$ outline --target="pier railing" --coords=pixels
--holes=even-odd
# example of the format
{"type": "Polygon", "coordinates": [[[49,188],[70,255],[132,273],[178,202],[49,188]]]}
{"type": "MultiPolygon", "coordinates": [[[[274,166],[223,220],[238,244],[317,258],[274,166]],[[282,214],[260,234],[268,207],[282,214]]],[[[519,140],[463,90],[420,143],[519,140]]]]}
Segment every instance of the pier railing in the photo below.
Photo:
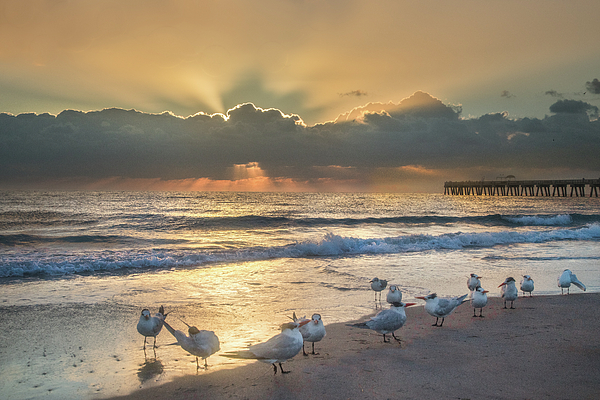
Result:
{"type": "Polygon", "coordinates": [[[451,181],[445,182],[444,187],[444,194],[451,195],[468,195],[511,196],[535,196],[582,197],[586,196],[586,187],[589,187],[589,197],[593,196],[597,197],[600,190],[600,179],[575,179],[573,180],[521,180],[459,181],[455,182],[451,181]]]}

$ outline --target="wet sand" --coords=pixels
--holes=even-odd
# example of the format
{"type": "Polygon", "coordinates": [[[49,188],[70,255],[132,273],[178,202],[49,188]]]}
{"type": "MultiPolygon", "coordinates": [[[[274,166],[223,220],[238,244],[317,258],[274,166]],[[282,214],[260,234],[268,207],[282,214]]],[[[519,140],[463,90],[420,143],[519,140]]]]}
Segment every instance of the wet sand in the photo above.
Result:
{"type": "Polygon", "coordinates": [[[386,399],[600,399],[600,293],[578,293],[567,296],[535,296],[531,298],[519,298],[515,303],[516,309],[503,309],[501,298],[490,298],[488,305],[483,311],[484,318],[473,318],[473,308],[465,302],[445,322],[441,328],[431,326],[435,321],[420,305],[407,309],[408,322],[396,334],[403,342],[383,343],[382,336],[372,331],[349,327],[345,324],[326,324],[327,336],[315,345],[319,355],[304,356],[300,353],[283,366],[292,373],[274,375],[271,365],[255,362],[235,368],[184,376],[159,386],[141,390],[119,398],[138,399],[386,399]]]}

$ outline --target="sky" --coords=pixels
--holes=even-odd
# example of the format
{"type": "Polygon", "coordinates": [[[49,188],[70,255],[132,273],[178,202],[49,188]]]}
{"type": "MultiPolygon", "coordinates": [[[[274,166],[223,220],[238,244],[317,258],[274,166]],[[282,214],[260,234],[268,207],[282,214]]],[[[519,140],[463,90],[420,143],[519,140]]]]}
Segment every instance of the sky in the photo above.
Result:
{"type": "Polygon", "coordinates": [[[596,0],[467,1],[239,0],[47,1],[1,0],[0,13],[0,188],[181,190],[389,191],[396,192],[443,192],[443,181],[490,179],[511,174],[523,179],[600,178],[598,108],[600,104],[600,3],[596,0]]]}

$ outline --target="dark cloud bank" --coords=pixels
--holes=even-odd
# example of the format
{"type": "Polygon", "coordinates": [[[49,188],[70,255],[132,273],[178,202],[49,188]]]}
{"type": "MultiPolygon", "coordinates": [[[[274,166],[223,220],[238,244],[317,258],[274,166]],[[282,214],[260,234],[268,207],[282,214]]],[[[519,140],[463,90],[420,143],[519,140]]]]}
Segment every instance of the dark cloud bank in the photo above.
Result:
{"type": "Polygon", "coordinates": [[[263,110],[247,103],[228,111],[227,116],[199,114],[185,119],[168,113],[148,114],[132,110],[110,109],[89,112],[65,111],[56,116],[48,114],[0,114],[0,188],[31,187],[48,181],[91,180],[112,177],[172,180],[206,178],[217,180],[233,179],[232,166],[257,162],[268,176],[306,182],[328,179],[342,179],[341,172],[367,187],[374,176],[400,179],[393,172],[410,165],[416,171],[437,171],[436,180],[481,179],[481,174],[511,173],[525,179],[542,178],[545,173],[558,173],[572,177],[597,178],[600,174],[600,124],[597,107],[581,101],[561,100],[550,106],[551,115],[541,119],[532,118],[512,119],[504,112],[468,119],[460,118],[460,108],[448,106],[422,91],[398,103],[371,103],[340,116],[336,121],[306,127],[298,116],[285,115],[276,109],[263,110]],[[454,175],[443,176],[443,170],[453,171],[454,175]]]}

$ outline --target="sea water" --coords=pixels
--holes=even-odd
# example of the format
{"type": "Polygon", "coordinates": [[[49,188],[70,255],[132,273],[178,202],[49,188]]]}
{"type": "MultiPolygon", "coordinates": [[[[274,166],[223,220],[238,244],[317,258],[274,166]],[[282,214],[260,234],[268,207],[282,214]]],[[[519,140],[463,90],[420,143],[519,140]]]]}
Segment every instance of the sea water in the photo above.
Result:
{"type": "MultiPolygon", "coordinates": [[[[134,329],[143,307],[155,312],[161,304],[170,313],[167,319],[176,329],[187,330],[183,322],[215,332],[221,340],[221,351],[239,349],[273,335],[294,313],[304,317],[318,311],[326,324],[354,320],[387,306],[377,302],[368,282],[376,276],[400,287],[405,302],[433,291],[444,297],[467,294],[467,275],[477,272],[490,296],[500,296],[498,285],[511,275],[519,282],[525,273],[535,280],[535,294],[559,294],[556,278],[567,267],[592,291],[600,291],[600,198],[590,197],[529,197],[451,196],[436,194],[171,192],[53,192],[1,191],[0,196],[0,303],[5,315],[29,316],[37,321],[5,326],[0,347],[0,378],[6,383],[0,390],[1,398],[112,396],[196,371],[195,359],[176,346],[166,329],[158,337],[159,349],[142,351],[143,338],[134,329]],[[44,318],[45,333],[36,332],[44,312],[59,314],[44,318]],[[112,371],[110,387],[98,373],[112,371]],[[33,345],[31,336],[42,335],[33,345]]],[[[237,366],[237,362],[215,355],[208,360],[212,370],[237,366]]]]}

